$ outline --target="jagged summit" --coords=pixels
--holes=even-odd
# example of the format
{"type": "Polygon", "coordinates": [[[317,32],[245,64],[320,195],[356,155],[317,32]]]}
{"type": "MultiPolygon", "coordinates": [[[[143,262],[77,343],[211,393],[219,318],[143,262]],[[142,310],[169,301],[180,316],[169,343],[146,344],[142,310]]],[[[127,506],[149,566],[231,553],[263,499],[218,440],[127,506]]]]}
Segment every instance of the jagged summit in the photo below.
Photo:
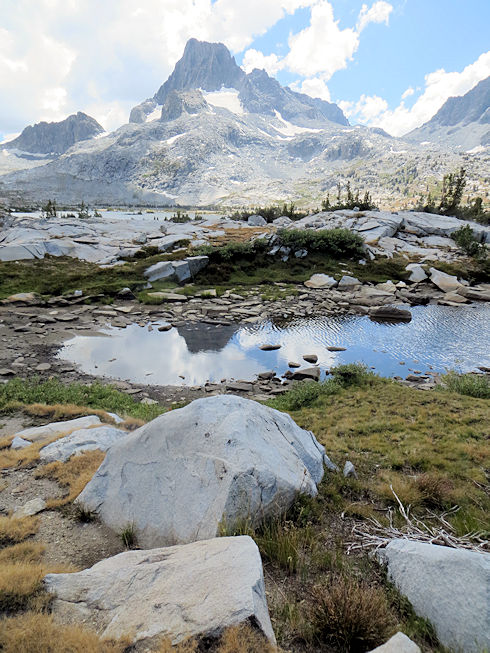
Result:
{"type": "Polygon", "coordinates": [[[420,127],[412,131],[404,137],[407,139],[418,142],[429,141],[445,143],[463,147],[469,149],[490,144],[490,77],[487,77],[463,96],[450,97],[430,120],[420,127]]]}
{"type": "Polygon", "coordinates": [[[171,90],[179,90],[202,89],[206,91],[217,91],[224,87],[237,89],[245,76],[244,72],[237,64],[224,44],[220,43],[211,43],[199,41],[193,38],[188,41],[185,47],[183,56],[177,63],[172,73],[168,79],[160,88],[154,97],[157,103],[163,105],[171,90]]]}
{"type": "Polygon", "coordinates": [[[223,43],[211,43],[190,39],[187,43],[182,57],[177,63],[168,80],[162,85],[153,98],[146,100],[131,111],[130,122],[137,123],[145,123],[150,115],[152,120],[159,118],[159,108],[163,106],[166,115],[165,105],[171,93],[201,90],[207,92],[218,92],[222,89],[234,89],[237,93],[236,101],[240,103],[242,109],[248,113],[275,116],[277,112],[286,120],[293,120],[304,126],[310,121],[328,121],[343,125],[349,124],[342,111],[337,105],[296,92],[280,84],[263,70],[254,69],[248,76],[236,63],[234,58],[223,43]]]}
{"type": "Polygon", "coordinates": [[[59,122],[41,122],[31,126],[27,126],[17,138],[1,146],[5,148],[15,148],[24,152],[44,154],[62,154],[77,142],[90,139],[104,131],[101,125],[93,118],[82,112],[78,112],[59,122]]]}

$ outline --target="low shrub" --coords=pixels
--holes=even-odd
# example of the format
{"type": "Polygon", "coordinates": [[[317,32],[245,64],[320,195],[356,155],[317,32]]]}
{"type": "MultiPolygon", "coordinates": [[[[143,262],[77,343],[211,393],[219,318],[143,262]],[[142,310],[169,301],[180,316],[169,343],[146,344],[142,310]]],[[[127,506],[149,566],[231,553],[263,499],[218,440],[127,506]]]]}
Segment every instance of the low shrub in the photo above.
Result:
{"type": "Polygon", "coordinates": [[[364,252],[363,246],[364,242],[361,236],[358,234],[343,228],[337,228],[333,229],[324,229],[315,231],[309,230],[290,230],[282,229],[278,231],[277,235],[281,244],[294,250],[305,249],[309,252],[317,252],[337,258],[359,258],[363,256],[364,252]]]}
{"type": "Polygon", "coordinates": [[[350,363],[337,366],[331,369],[330,372],[336,382],[343,387],[360,386],[364,385],[369,381],[375,378],[375,374],[373,372],[369,371],[366,365],[359,363],[350,363]]]}
{"type": "Polygon", "coordinates": [[[466,225],[461,227],[450,236],[462,250],[469,256],[479,259],[485,258],[487,253],[487,247],[476,238],[473,231],[469,225],[466,225]]]}
{"type": "Polygon", "coordinates": [[[124,546],[128,549],[134,548],[137,544],[137,538],[136,531],[133,523],[126,525],[123,529],[119,534],[121,540],[124,546]]]}
{"type": "Polygon", "coordinates": [[[317,585],[313,591],[312,619],[318,639],[344,652],[362,652],[370,650],[386,641],[394,633],[394,619],[389,609],[384,591],[380,588],[371,586],[350,576],[335,575],[325,584],[317,585]]]}
{"type": "Polygon", "coordinates": [[[303,381],[296,383],[285,393],[267,402],[271,407],[286,411],[295,411],[312,404],[321,396],[325,396],[337,394],[342,389],[341,385],[333,379],[328,379],[323,382],[307,381],[303,381]]]}
{"type": "Polygon", "coordinates": [[[469,374],[461,374],[451,371],[441,378],[442,383],[436,387],[437,391],[446,390],[460,394],[470,396],[475,398],[490,399],[490,380],[489,376],[467,373],[469,374]]]}

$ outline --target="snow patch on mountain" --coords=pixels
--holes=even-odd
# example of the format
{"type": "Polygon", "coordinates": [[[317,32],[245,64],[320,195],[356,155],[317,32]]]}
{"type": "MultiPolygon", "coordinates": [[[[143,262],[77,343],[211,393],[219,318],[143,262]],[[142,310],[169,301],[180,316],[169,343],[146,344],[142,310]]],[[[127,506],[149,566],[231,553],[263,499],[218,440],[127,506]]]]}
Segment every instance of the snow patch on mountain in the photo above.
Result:
{"type": "Polygon", "coordinates": [[[221,90],[208,92],[202,89],[200,89],[207,103],[215,107],[226,109],[237,115],[244,115],[245,110],[239,98],[239,93],[236,89],[228,88],[222,88],[221,90]]]}

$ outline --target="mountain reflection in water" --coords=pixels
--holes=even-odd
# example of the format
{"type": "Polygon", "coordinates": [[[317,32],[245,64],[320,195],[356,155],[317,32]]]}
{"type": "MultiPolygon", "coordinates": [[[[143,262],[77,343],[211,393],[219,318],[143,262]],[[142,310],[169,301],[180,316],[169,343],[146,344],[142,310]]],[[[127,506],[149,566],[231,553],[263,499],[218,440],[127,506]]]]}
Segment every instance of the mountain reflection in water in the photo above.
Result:
{"type": "Polygon", "coordinates": [[[345,316],[298,319],[281,326],[268,322],[247,326],[230,325],[190,324],[162,332],[131,325],[125,329],[107,328],[104,336],[77,336],[64,345],[57,356],[78,364],[83,372],[141,383],[168,385],[200,385],[208,381],[231,379],[252,380],[259,372],[273,370],[280,376],[287,370],[289,360],[307,365],[302,358],[304,354],[316,354],[322,372],[337,364],[360,361],[384,376],[405,376],[411,370],[443,372],[447,369],[469,371],[481,366],[490,366],[490,309],[484,305],[462,307],[427,306],[412,308],[413,319],[410,323],[396,324],[372,322],[367,316],[345,316]],[[260,344],[281,344],[281,349],[265,352],[260,349],[260,344]],[[348,349],[342,352],[328,352],[327,346],[342,346],[348,349]]]}

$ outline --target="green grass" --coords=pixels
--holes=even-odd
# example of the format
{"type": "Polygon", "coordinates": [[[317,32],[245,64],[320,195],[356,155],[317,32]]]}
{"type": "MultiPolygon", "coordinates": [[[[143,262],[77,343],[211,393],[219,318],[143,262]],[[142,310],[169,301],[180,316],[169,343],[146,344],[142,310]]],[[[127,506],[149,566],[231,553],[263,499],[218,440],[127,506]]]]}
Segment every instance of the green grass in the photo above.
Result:
{"type": "Polygon", "coordinates": [[[307,230],[281,229],[276,233],[280,244],[286,247],[290,247],[293,251],[301,249],[305,249],[309,252],[320,252],[335,258],[344,258],[359,259],[364,256],[364,251],[363,247],[364,241],[360,235],[347,229],[339,228],[333,229],[323,229],[315,231],[307,230]]]}
{"type": "Polygon", "coordinates": [[[22,292],[33,292],[43,296],[56,296],[73,293],[74,290],[82,290],[85,295],[100,295],[113,296],[125,286],[134,290],[146,283],[143,273],[145,269],[157,262],[174,259],[184,256],[185,252],[170,254],[158,254],[154,248],[141,249],[137,256],[126,261],[124,265],[103,269],[96,264],[68,257],[55,257],[47,256],[43,259],[10,262],[0,262],[0,299],[22,292]]]}
{"type": "Polygon", "coordinates": [[[165,409],[158,404],[148,405],[142,404],[130,396],[110,385],[105,385],[99,382],[88,385],[77,383],[66,385],[55,379],[51,379],[41,382],[36,379],[28,380],[14,379],[0,386],[0,412],[7,412],[18,407],[18,405],[45,404],[49,405],[68,404],[118,413],[122,417],[132,417],[148,421],[163,413],[165,409]]]}
{"type": "Polygon", "coordinates": [[[448,390],[454,392],[476,398],[490,399],[490,377],[485,375],[467,374],[459,374],[452,371],[442,377],[442,385],[437,385],[437,390],[442,391],[448,390]]]}
{"type": "Polygon", "coordinates": [[[347,458],[355,464],[360,480],[351,485],[348,499],[341,503],[357,514],[369,514],[374,507],[394,504],[394,498],[390,489],[390,483],[405,504],[409,503],[422,515],[433,500],[442,510],[457,504],[461,509],[451,520],[459,535],[476,530],[490,530],[490,500],[484,489],[487,482],[485,469],[490,453],[487,435],[489,414],[488,400],[461,395],[447,390],[443,392],[426,392],[405,387],[368,374],[359,385],[344,387],[333,379],[322,384],[304,384],[267,403],[279,409],[287,410],[299,425],[312,431],[325,447],[330,458],[341,467],[347,458]]]}

